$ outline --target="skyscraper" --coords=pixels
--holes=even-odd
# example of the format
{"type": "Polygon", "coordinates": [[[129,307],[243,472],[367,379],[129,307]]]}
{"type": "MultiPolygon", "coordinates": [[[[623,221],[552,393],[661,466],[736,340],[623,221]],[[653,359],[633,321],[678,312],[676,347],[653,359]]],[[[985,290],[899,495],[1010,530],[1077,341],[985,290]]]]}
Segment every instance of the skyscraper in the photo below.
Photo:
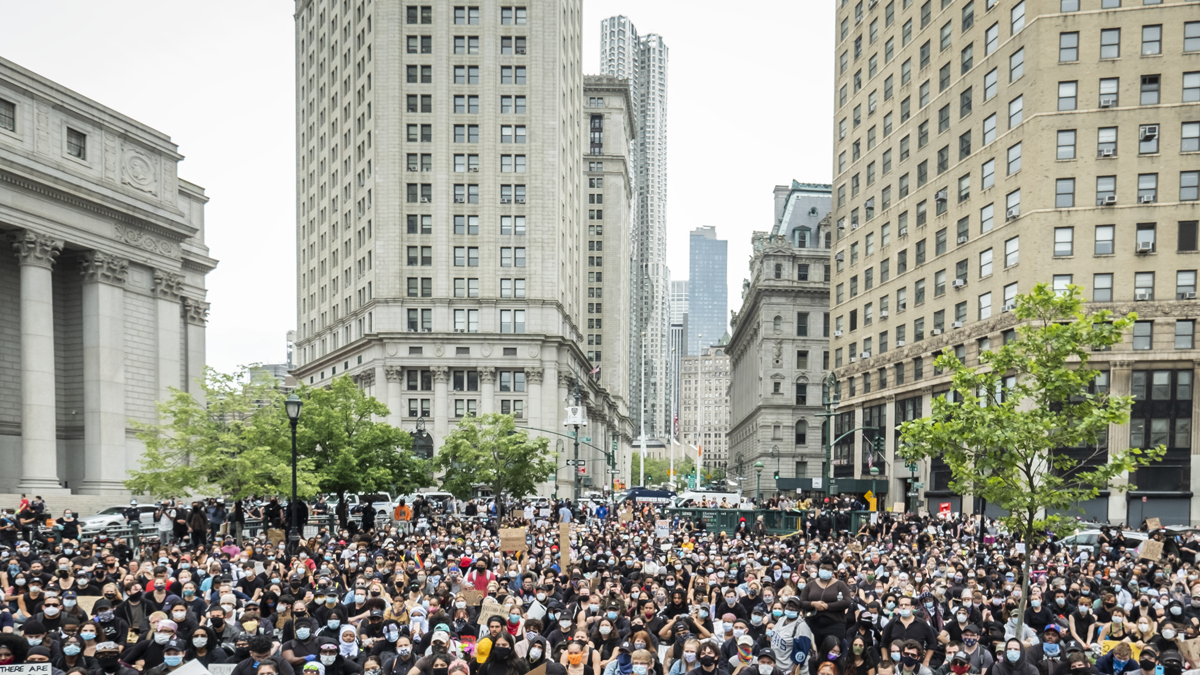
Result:
{"type": "MultiPolygon", "coordinates": [[[[617,436],[621,418],[616,403],[588,373],[592,370],[585,353],[587,254],[583,161],[585,154],[580,0],[540,0],[515,6],[464,6],[441,0],[426,0],[419,5],[341,0],[299,0],[295,3],[297,102],[297,377],[316,386],[347,373],[390,408],[389,423],[411,429],[420,418],[429,418],[435,449],[459,418],[491,412],[510,413],[532,428],[557,428],[576,377],[591,418],[589,430],[597,445],[617,436]]],[[[560,472],[560,480],[570,485],[570,473],[560,472]]]]}
{"type": "Polygon", "coordinates": [[[692,231],[689,238],[688,322],[691,333],[688,337],[689,345],[695,340],[697,335],[701,335],[700,350],[719,343],[728,326],[727,258],[728,241],[716,239],[715,226],[701,226],[692,231]]]}
{"type": "MultiPolygon", "coordinates": [[[[842,386],[833,434],[865,426],[887,429],[885,457],[874,457],[891,502],[910,491],[968,514],[978,507],[951,490],[949,467],[939,460],[919,463],[914,475],[894,461],[898,423],[929,413],[931,400],[949,391],[948,375],[933,369],[933,357],[949,347],[969,366],[978,366],[981,354],[1016,335],[1015,299],[1038,283],[1082,286],[1089,308],[1138,312],[1139,319],[1123,343],[1091,357],[1096,390],[1134,398],[1130,424],[1111,427],[1106,442],[1113,449],[1165,443],[1166,459],[1129,477],[1130,488],[1078,504],[1086,516],[1110,522],[1141,522],[1147,514],[1175,521],[1200,519],[1200,500],[1190,496],[1200,480],[1200,461],[1191,458],[1200,440],[1194,410],[1197,220],[1200,173],[1200,64],[1200,12],[1195,1],[1090,0],[912,3],[895,0],[840,2],[837,10],[834,178],[833,366],[842,386]]],[[[858,431],[833,449],[833,459],[822,475],[847,493],[869,489],[869,438],[858,431]]],[[[1089,462],[1107,462],[1102,445],[1098,458],[1088,449],[1089,462]]]]}
{"type": "Polygon", "coordinates": [[[631,259],[631,336],[629,353],[631,417],[636,425],[640,418],[635,411],[643,397],[642,387],[644,379],[645,426],[647,437],[665,436],[670,418],[674,379],[669,371],[669,273],[666,265],[667,127],[667,78],[668,50],[662,38],[653,34],[639,36],[635,26],[626,16],[615,16],[601,22],[601,73],[629,79],[634,102],[637,131],[631,158],[634,169],[635,197],[631,259]]]}

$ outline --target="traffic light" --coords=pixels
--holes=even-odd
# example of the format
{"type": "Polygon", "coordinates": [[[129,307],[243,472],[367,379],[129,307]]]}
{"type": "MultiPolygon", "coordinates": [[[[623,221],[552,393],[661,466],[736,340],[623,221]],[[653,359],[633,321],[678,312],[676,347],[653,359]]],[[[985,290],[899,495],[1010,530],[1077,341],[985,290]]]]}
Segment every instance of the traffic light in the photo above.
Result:
{"type": "Polygon", "coordinates": [[[780,473],[778,469],[776,469],[773,475],[774,480],[778,480],[780,476],[780,473]]]}
{"type": "Polygon", "coordinates": [[[881,459],[884,457],[886,440],[883,434],[879,432],[874,439],[874,449],[881,459]]]}

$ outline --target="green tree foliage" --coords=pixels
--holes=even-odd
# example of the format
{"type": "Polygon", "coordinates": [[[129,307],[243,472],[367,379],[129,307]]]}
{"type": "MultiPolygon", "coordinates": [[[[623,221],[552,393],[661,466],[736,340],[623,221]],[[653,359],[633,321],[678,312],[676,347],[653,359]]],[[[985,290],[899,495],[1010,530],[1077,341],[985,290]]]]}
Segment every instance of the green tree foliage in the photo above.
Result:
{"type": "Polygon", "coordinates": [[[443,488],[461,499],[469,498],[475,485],[485,485],[491,488],[493,495],[506,495],[518,499],[535,493],[536,485],[544,481],[556,471],[556,459],[549,447],[549,440],[544,437],[531,438],[526,430],[518,429],[512,416],[494,413],[477,417],[466,417],[444,438],[442,447],[433,461],[437,470],[445,472],[442,481],[443,488]]]}
{"type": "MultiPolygon", "coordinates": [[[[1128,490],[1127,474],[1163,457],[1166,448],[1113,450],[1105,441],[1108,427],[1129,422],[1132,397],[1090,391],[1098,372],[1087,367],[1092,350],[1114,346],[1137,318],[1135,314],[1115,318],[1108,309],[1085,314],[1079,286],[1071,286],[1061,295],[1042,283],[1016,301],[1017,338],[998,349],[981,354],[978,369],[966,368],[948,348],[934,362],[951,373],[954,398],[938,397],[933,402],[931,416],[901,424],[901,456],[914,460],[941,457],[952,471],[951,488],[960,494],[978,496],[1010,512],[1002,521],[1009,531],[1031,551],[1051,532],[1064,533],[1072,527],[1071,518],[1058,515],[1099,494],[1101,489],[1128,490]],[[1073,457],[1059,451],[1068,448],[1075,449],[1073,457]],[[1078,454],[1090,447],[1090,456],[1078,454]]],[[[1028,593],[1031,556],[1024,557],[1020,618],[1024,616],[1028,593]]]]}
{"type": "Polygon", "coordinates": [[[426,463],[412,456],[412,438],[407,432],[377,420],[390,414],[386,406],[364,392],[347,376],[335,378],[327,388],[303,388],[296,393],[304,401],[297,434],[299,453],[317,466],[317,481],[320,491],[341,496],[347,493],[364,494],[380,491],[389,491],[406,494],[432,484],[426,463]]]}
{"type": "MultiPolygon", "coordinates": [[[[240,498],[255,494],[275,494],[291,481],[291,460],[287,421],[282,409],[282,396],[273,377],[247,369],[231,374],[223,374],[207,368],[202,385],[207,405],[202,405],[189,393],[172,389],[170,398],[157,404],[161,425],[131,421],[146,449],[138,470],[131,471],[125,486],[135,493],[148,493],[157,498],[220,494],[240,498]]],[[[298,464],[298,493],[305,496],[315,494],[317,489],[312,460],[302,459],[298,464]]]]}

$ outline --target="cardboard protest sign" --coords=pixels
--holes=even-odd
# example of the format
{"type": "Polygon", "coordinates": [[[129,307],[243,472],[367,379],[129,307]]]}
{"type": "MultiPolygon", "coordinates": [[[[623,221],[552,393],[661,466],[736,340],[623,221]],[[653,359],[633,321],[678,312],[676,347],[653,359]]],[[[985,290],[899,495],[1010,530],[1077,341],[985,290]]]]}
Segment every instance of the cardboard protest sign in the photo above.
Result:
{"type": "Polygon", "coordinates": [[[670,538],[670,520],[656,520],[655,533],[657,538],[670,538]]]}
{"type": "Polygon", "coordinates": [[[1196,638],[1189,640],[1177,640],[1176,643],[1179,646],[1181,654],[1193,669],[1200,660],[1200,638],[1196,638]]]}
{"type": "Polygon", "coordinates": [[[634,518],[633,512],[628,510],[624,510],[620,512],[618,520],[622,523],[632,522],[634,518]]]}
{"type": "Polygon", "coordinates": [[[506,611],[504,607],[493,599],[489,598],[481,604],[480,611],[477,623],[482,626],[486,626],[489,619],[494,616],[506,617],[506,611]]]}
{"type": "Polygon", "coordinates": [[[892,508],[892,512],[900,513],[905,511],[905,507],[904,502],[894,502],[892,508]]]}
{"type": "Polygon", "coordinates": [[[211,675],[231,675],[236,664],[223,664],[213,663],[208,666],[208,669],[211,675]]]}
{"type": "Polygon", "coordinates": [[[561,570],[565,573],[570,563],[570,523],[559,523],[559,565],[561,570]]]}
{"type": "Polygon", "coordinates": [[[77,606],[89,615],[89,616],[93,614],[93,605],[102,598],[99,596],[78,596],[77,601],[77,606]]]}
{"type": "Polygon", "coordinates": [[[1140,547],[1139,559],[1147,559],[1153,561],[1157,561],[1161,558],[1163,547],[1162,543],[1154,540],[1146,540],[1140,547]]]}
{"type": "Polygon", "coordinates": [[[1147,522],[1148,531],[1152,532],[1156,530],[1161,529],[1161,522],[1159,518],[1148,518],[1146,522],[1147,522]]]}
{"type": "Polygon", "coordinates": [[[462,590],[459,595],[464,599],[468,606],[478,606],[486,595],[483,591],[482,591],[471,588],[462,590]]]}
{"type": "Polygon", "coordinates": [[[499,549],[502,551],[523,552],[528,550],[525,528],[502,528],[499,530],[500,538],[500,545],[499,549]]]}
{"type": "Polygon", "coordinates": [[[546,675],[547,669],[547,664],[548,663],[544,662],[536,668],[529,671],[526,675],[546,675]]]}
{"type": "Polygon", "coordinates": [[[0,675],[51,675],[51,670],[50,663],[46,662],[44,663],[30,663],[15,665],[4,665],[0,666],[0,675]]]}

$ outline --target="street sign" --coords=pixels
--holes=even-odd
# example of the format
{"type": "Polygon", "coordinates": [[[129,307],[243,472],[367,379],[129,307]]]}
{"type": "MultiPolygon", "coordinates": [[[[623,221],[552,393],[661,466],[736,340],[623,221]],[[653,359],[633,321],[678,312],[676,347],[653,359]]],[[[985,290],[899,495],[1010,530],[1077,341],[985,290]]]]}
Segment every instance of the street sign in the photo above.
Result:
{"type": "Polygon", "coordinates": [[[590,443],[593,439],[589,436],[586,436],[582,438],[582,442],[586,443],[590,443]]]}
{"type": "Polygon", "coordinates": [[[621,472],[617,469],[611,469],[607,472],[612,475],[617,475],[621,472]]]}
{"type": "Polygon", "coordinates": [[[925,484],[922,482],[915,482],[913,486],[917,489],[921,489],[925,487],[925,484]]]}
{"type": "Polygon", "coordinates": [[[907,494],[907,496],[918,496],[919,493],[915,490],[912,490],[905,494],[907,494]]]}

